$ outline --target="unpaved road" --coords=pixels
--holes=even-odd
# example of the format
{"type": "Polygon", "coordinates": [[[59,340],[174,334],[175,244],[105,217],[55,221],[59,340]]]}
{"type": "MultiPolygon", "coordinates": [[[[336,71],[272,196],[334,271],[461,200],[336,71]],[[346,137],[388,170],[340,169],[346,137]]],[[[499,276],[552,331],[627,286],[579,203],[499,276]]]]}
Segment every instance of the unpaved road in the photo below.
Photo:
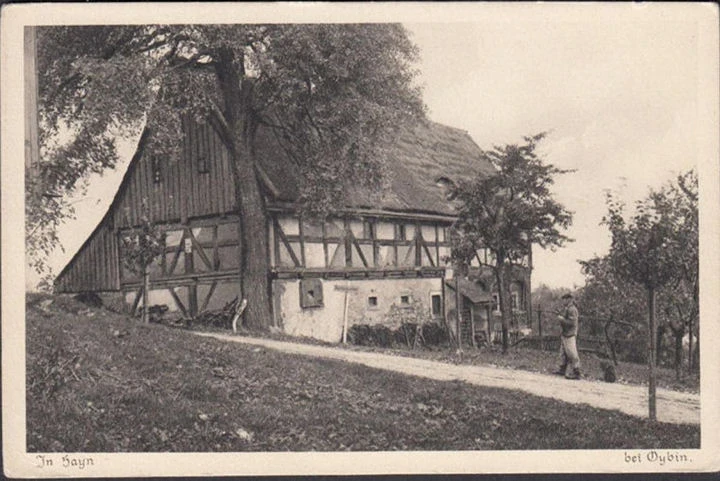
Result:
{"type": "MultiPolygon", "coordinates": [[[[253,345],[289,353],[356,363],[376,368],[442,381],[459,380],[475,385],[521,390],[531,394],[577,404],[586,404],[594,407],[620,411],[633,416],[644,417],[648,416],[648,387],[587,380],[572,381],[556,376],[495,367],[459,365],[372,352],[364,352],[314,345],[215,333],[196,332],[195,334],[227,341],[253,345]]],[[[697,394],[677,392],[664,389],[657,389],[657,412],[659,421],[682,424],[700,424],[700,400],[697,394]]]]}

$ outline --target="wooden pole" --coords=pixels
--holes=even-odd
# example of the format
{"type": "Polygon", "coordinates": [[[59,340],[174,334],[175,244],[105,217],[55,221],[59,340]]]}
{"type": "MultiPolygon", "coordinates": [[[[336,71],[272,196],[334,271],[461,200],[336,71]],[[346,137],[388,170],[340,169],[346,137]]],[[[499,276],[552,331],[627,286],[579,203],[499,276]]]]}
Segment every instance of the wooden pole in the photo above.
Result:
{"type": "Polygon", "coordinates": [[[475,316],[475,311],[474,306],[471,305],[471,316],[470,320],[471,334],[471,339],[473,348],[478,348],[477,343],[475,338],[476,334],[475,329],[475,324],[474,320],[475,316]]]}
{"type": "Polygon", "coordinates": [[[343,326],[343,330],[342,339],[343,345],[347,343],[348,318],[348,292],[349,291],[345,290],[344,295],[344,305],[343,326]]]}
{"type": "Polygon", "coordinates": [[[25,126],[25,171],[34,177],[37,173],[39,160],[38,119],[38,88],[36,58],[37,58],[36,27],[27,25],[24,29],[24,85],[25,89],[24,96],[25,116],[24,114],[25,126]]]}
{"type": "Polygon", "coordinates": [[[349,322],[348,318],[349,300],[348,293],[351,291],[356,291],[359,289],[356,287],[351,287],[349,284],[344,286],[335,286],[335,291],[344,291],[344,309],[343,318],[342,339],[342,343],[345,344],[347,343],[348,322],[349,322]]]}
{"type": "Polygon", "coordinates": [[[688,371],[691,375],[693,371],[693,364],[694,360],[693,351],[693,319],[691,315],[688,322],[689,351],[688,356],[688,371]]]}
{"type": "Polygon", "coordinates": [[[656,383],[655,360],[655,355],[657,338],[655,334],[656,326],[655,312],[656,308],[656,294],[655,289],[651,287],[648,291],[649,323],[648,355],[649,375],[649,417],[651,421],[657,421],[656,404],[656,383]]]}
{"type": "Polygon", "coordinates": [[[459,351],[463,350],[462,349],[461,336],[461,300],[459,284],[459,277],[456,272],[455,283],[456,309],[456,326],[457,346],[459,351]]]}
{"type": "Polygon", "coordinates": [[[542,330],[542,310],[538,308],[538,330],[540,341],[540,350],[543,351],[545,350],[543,335],[542,330]]]}
{"type": "Polygon", "coordinates": [[[142,321],[145,323],[149,323],[148,305],[149,301],[149,290],[150,286],[149,279],[150,276],[149,271],[149,265],[146,265],[143,272],[143,302],[142,321]]]}

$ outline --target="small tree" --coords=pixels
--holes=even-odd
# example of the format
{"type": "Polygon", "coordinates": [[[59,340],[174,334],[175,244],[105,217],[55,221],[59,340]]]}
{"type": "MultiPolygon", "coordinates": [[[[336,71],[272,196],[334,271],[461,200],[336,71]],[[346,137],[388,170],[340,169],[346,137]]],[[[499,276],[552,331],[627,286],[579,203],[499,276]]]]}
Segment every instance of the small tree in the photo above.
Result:
{"type": "Polygon", "coordinates": [[[150,266],[164,251],[165,242],[164,234],[150,219],[146,200],[142,199],[143,214],[141,218],[141,225],[139,229],[125,235],[121,239],[125,256],[123,257],[126,267],[137,275],[142,276],[143,282],[143,299],[142,322],[149,323],[148,311],[150,266]]]}
{"type": "Polygon", "coordinates": [[[697,210],[683,208],[683,203],[693,204],[692,196],[688,196],[694,190],[696,203],[697,179],[693,172],[678,176],[678,183],[650,193],[646,199],[637,202],[635,214],[626,221],[624,214],[625,206],[610,193],[607,198],[608,214],[602,221],[611,229],[612,241],[608,259],[615,273],[623,279],[636,283],[644,288],[647,296],[648,328],[649,404],[649,416],[651,420],[656,420],[656,382],[655,367],[657,360],[656,316],[658,291],[667,286],[680,283],[686,278],[693,277],[692,270],[697,268],[697,237],[693,237],[692,232],[697,230],[697,210]]]}
{"type": "Polygon", "coordinates": [[[489,175],[481,173],[472,179],[450,184],[450,197],[458,200],[458,218],[451,229],[452,259],[457,266],[467,266],[479,249],[487,248],[495,261],[493,266],[497,282],[502,322],[502,349],[504,354],[509,349],[508,330],[512,314],[509,299],[509,283],[508,268],[529,255],[533,244],[554,249],[571,240],[559,231],[571,225],[573,215],[553,198],[550,188],[556,175],[570,172],[546,163],[536,153],[537,144],[545,137],[545,132],[531,137],[525,137],[522,145],[495,146],[491,151],[482,151],[481,158],[495,167],[495,173],[489,175]]]}

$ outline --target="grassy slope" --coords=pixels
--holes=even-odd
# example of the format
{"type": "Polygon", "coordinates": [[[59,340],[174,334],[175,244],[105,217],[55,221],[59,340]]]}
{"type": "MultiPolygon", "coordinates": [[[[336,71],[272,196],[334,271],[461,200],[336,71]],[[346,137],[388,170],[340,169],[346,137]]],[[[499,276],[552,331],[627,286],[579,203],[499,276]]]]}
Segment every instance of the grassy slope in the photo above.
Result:
{"type": "Polygon", "coordinates": [[[27,318],[28,374],[28,451],[237,451],[514,449],[681,448],[699,447],[699,427],[654,424],[615,412],[567,404],[504,389],[476,388],[460,383],[436,382],[344,363],[293,356],[262,349],[205,339],[158,325],[145,326],[104,310],[94,310],[66,299],[55,300],[48,313],[29,305],[27,318]]]}

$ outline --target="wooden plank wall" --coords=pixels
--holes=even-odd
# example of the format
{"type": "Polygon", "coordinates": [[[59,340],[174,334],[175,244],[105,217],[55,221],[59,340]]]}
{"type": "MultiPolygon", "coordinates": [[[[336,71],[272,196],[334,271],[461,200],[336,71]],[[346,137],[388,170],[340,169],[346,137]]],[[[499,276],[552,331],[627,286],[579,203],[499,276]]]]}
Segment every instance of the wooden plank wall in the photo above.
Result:
{"type": "Polygon", "coordinates": [[[115,225],[120,228],[139,225],[142,212],[142,201],[146,198],[154,222],[176,222],[196,217],[228,213],[234,211],[235,197],[229,152],[215,129],[210,122],[199,124],[188,119],[182,123],[185,134],[181,156],[176,159],[160,159],[160,181],[155,183],[152,157],[145,152],[138,160],[118,197],[115,212],[115,225]],[[206,172],[201,172],[201,166],[206,162],[207,167],[206,172]]]}
{"type": "Polygon", "coordinates": [[[108,215],[56,280],[56,291],[65,292],[116,290],[120,288],[117,229],[138,226],[143,212],[143,198],[147,201],[153,222],[159,223],[184,222],[193,218],[234,212],[235,192],[228,149],[211,123],[199,124],[192,120],[184,120],[182,126],[185,133],[181,155],[176,159],[160,159],[160,181],[155,180],[152,156],[145,151],[132,163],[108,215]]]}
{"type": "Polygon", "coordinates": [[[118,290],[120,287],[117,257],[117,238],[104,221],[91,236],[68,266],[58,278],[55,287],[57,292],[106,291],[118,290]]]}

